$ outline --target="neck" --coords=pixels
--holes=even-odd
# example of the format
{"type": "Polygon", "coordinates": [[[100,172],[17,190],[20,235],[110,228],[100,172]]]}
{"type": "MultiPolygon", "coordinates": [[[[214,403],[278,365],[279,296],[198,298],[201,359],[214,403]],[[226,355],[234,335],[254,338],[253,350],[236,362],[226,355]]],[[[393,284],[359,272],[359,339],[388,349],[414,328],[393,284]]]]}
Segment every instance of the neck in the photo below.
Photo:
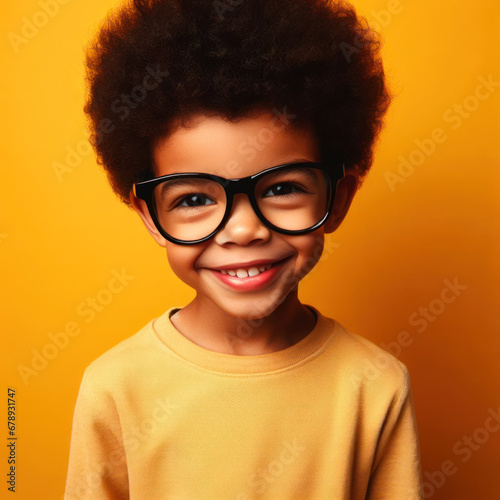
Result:
{"type": "Polygon", "coordinates": [[[233,316],[220,308],[211,300],[198,296],[189,304],[173,315],[171,319],[172,323],[177,330],[191,341],[209,350],[228,354],[245,355],[256,355],[279,351],[297,343],[310,333],[315,326],[316,318],[314,313],[298,301],[297,286],[278,307],[270,314],[262,318],[248,320],[233,316]]]}

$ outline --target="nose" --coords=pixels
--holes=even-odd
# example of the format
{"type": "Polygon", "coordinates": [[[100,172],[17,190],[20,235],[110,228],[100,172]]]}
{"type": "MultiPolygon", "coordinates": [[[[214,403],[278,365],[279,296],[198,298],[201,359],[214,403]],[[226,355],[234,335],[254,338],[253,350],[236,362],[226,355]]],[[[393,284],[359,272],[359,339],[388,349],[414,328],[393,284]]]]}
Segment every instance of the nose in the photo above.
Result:
{"type": "Polygon", "coordinates": [[[229,218],[224,227],[216,234],[214,239],[217,244],[222,245],[233,243],[244,246],[254,242],[261,242],[268,241],[271,236],[271,231],[262,222],[258,217],[253,208],[247,195],[242,193],[234,195],[233,204],[229,218]]]}

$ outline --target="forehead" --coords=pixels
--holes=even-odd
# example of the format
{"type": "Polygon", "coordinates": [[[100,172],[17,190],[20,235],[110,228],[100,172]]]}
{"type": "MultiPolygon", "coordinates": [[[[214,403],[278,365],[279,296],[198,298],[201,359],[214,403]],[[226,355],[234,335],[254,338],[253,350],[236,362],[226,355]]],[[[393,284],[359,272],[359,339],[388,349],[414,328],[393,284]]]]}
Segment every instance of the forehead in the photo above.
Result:
{"type": "Polygon", "coordinates": [[[319,148],[311,127],[307,125],[299,127],[293,123],[293,118],[287,118],[271,112],[264,111],[256,117],[243,118],[234,122],[227,121],[219,116],[198,115],[192,118],[187,127],[178,127],[165,138],[159,141],[152,152],[155,168],[155,177],[173,173],[200,172],[214,174],[229,178],[238,178],[251,175],[269,167],[294,161],[320,161],[319,148]]]}

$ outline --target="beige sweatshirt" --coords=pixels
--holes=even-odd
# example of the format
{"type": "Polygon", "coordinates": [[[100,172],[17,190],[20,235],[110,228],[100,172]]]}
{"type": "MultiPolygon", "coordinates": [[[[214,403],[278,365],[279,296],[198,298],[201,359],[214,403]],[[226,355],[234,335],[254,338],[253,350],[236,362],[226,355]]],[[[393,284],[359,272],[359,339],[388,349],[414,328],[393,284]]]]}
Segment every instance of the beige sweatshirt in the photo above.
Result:
{"type": "Polygon", "coordinates": [[[84,374],[75,409],[65,499],[210,500],[419,500],[422,481],[417,427],[408,370],[402,362],[367,339],[348,331],[338,322],[325,316],[309,305],[318,317],[314,330],[298,343],[281,351],[252,356],[231,355],[208,350],[192,342],[175,329],[169,318],[178,308],[171,308],[89,365],[84,374]]]}

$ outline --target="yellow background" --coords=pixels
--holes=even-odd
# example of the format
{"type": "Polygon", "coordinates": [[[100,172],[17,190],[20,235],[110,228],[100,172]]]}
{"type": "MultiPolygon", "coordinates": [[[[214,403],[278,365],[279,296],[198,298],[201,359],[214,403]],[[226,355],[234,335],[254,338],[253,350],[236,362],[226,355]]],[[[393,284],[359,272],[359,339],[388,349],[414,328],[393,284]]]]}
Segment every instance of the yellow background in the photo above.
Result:
{"type": "MultiPolygon", "coordinates": [[[[403,331],[412,343],[400,347],[398,357],[409,367],[419,429],[426,499],[496,499],[500,488],[500,433],[487,417],[500,411],[499,281],[500,87],[482,88],[481,100],[473,98],[482,77],[500,82],[500,5],[492,0],[478,3],[422,0],[360,0],[355,3],[359,12],[378,25],[384,40],[383,53],[390,84],[396,95],[377,149],[376,160],[342,227],[329,237],[324,258],[301,285],[301,299],[381,346],[395,345],[403,331]],[[416,142],[431,138],[435,128],[442,129],[440,141],[422,158],[416,142]],[[447,280],[465,287],[447,305],[440,298],[447,280]],[[401,157],[421,164],[405,172],[391,190],[387,173],[401,175],[401,157]],[[419,308],[428,307],[440,313],[424,323],[419,308]],[[467,106],[469,116],[460,118],[454,105],[467,106]],[[452,474],[436,473],[444,468],[452,474]]],[[[173,305],[185,305],[194,293],[171,273],[163,250],[149,236],[136,214],[115,198],[87,143],[84,114],[83,49],[108,10],[121,2],[69,0],[20,46],[12,41],[22,33],[25,19],[43,24],[42,2],[26,0],[4,5],[0,23],[2,70],[0,82],[2,159],[0,233],[3,357],[1,365],[6,421],[7,387],[16,388],[18,437],[17,499],[62,499],[68,456],[72,414],[83,369],[95,358],[173,305]],[[94,296],[112,300],[92,317],[83,314],[82,304],[94,296]],[[121,292],[105,293],[114,271],[131,276],[121,292]],[[67,164],[68,147],[81,153],[71,161],[73,167],[58,180],[53,163],[67,164]],[[54,338],[68,338],[67,345],[55,351],[48,346],[54,338]],[[18,370],[33,364],[40,369],[23,380],[18,370]],[[72,324],[80,329],[76,337],[60,334],[72,324]],[[32,359],[40,352],[46,353],[46,367],[32,359]]],[[[7,495],[5,451],[2,455],[1,497],[7,495]]]]}

